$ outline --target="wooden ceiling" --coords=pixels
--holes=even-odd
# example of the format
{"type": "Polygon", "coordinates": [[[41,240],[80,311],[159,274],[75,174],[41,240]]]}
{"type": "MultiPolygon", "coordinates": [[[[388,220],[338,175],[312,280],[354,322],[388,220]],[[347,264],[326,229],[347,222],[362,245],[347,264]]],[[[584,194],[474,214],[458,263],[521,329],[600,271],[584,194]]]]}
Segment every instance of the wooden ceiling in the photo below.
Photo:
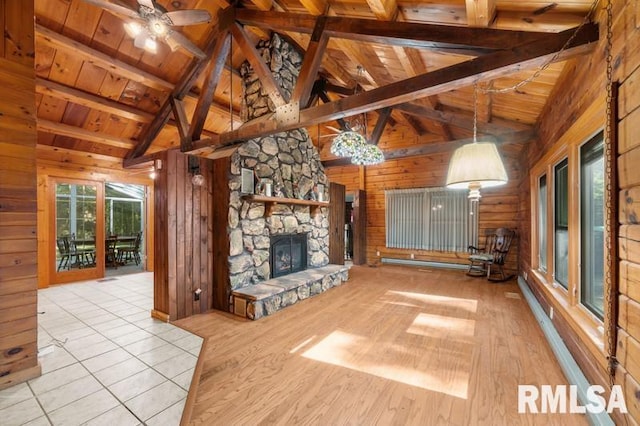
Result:
{"type": "MultiPolygon", "coordinates": [[[[589,50],[587,43],[597,37],[597,29],[584,27],[584,34],[571,39],[569,30],[581,24],[592,7],[592,0],[523,1],[475,0],[413,0],[409,3],[395,0],[244,0],[232,8],[226,0],[160,0],[156,2],[170,11],[196,8],[209,10],[212,22],[178,29],[210,56],[202,62],[180,49],[173,52],[162,42],[155,56],[135,47],[122,26],[126,19],[80,0],[35,0],[38,139],[40,149],[86,153],[119,161],[138,157],[181,145],[189,149],[208,154],[211,145],[218,146],[283,128],[275,121],[244,124],[241,119],[242,89],[237,69],[248,56],[248,47],[275,30],[311,53],[318,52],[319,66],[310,63],[305,78],[306,92],[310,92],[315,79],[323,79],[326,103],[316,101],[313,93],[301,93],[303,100],[311,98],[314,103],[300,107],[300,125],[309,126],[324,123],[335,126],[335,119],[367,111],[374,124],[382,107],[393,106],[387,126],[403,125],[424,139],[437,143],[471,137],[473,118],[473,82],[477,80],[481,89],[501,89],[531,76],[546,59],[568,42],[571,46],[529,84],[507,93],[486,93],[481,90],[478,99],[479,132],[496,134],[533,129],[569,57],[589,50]],[[189,122],[201,122],[202,132],[189,130],[189,122]],[[230,29],[233,41],[230,46],[221,42],[230,29]],[[314,28],[325,30],[311,42],[314,28]],[[322,27],[316,17],[321,14],[328,17],[322,27]],[[490,39],[495,46],[485,47],[490,39]]],[[[110,0],[136,9],[136,0],[110,0]]]]}

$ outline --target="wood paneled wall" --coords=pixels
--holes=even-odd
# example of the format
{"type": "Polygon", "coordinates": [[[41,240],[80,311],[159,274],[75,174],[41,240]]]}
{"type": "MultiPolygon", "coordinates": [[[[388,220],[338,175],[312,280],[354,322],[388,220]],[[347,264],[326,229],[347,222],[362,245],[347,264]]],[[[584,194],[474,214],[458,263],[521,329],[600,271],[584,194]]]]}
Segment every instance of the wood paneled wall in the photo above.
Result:
{"type": "Polygon", "coordinates": [[[344,265],[345,251],[345,208],[345,187],[335,182],[331,182],[329,188],[329,198],[331,202],[331,207],[329,210],[329,262],[332,264],[344,265]]]}
{"type": "Polygon", "coordinates": [[[200,170],[205,179],[204,184],[199,187],[192,185],[187,156],[176,151],[167,151],[161,160],[162,166],[155,181],[155,234],[154,315],[164,319],[176,320],[207,311],[212,307],[213,259],[213,210],[212,195],[213,169],[211,160],[198,158],[200,170]],[[200,300],[196,301],[194,295],[197,289],[201,289],[200,300]]]}
{"type": "MultiPolygon", "coordinates": [[[[412,253],[417,260],[467,264],[468,253],[440,252],[386,248],[385,243],[385,190],[430,187],[444,187],[451,152],[447,152],[401,159],[388,160],[379,165],[365,167],[363,173],[355,166],[330,167],[326,169],[330,181],[340,183],[346,186],[348,192],[355,192],[360,186],[366,191],[366,263],[373,264],[379,262],[381,257],[404,259],[410,259],[412,253]]],[[[479,227],[480,243],[484,243],[483,236],[486,230],[501,227],[514,228],[519,234],[519,203],[518,192],[520,185],[521,173],[517,160],[522,149],[522,144],[500,145],[500,151],[506,166],[509,180],[505,186],[483,190],[479,208],[479,227]]],[[[381,146],[384,150],[386,146],[408,146],[421,144],[420,138],[415,137],[411,139],[410,132],[394,130],[385,131],[382,137],[381,146]]],[[[512,274],[516,272],[518,261],[518,247],[516,243],[510,251],[506,267],[512,274]]]]}
{"type": "Polygon", "coordinates": [[[228,228],[229,216],[230,192],[229,184],[231,164],[231,157],[215,159],[213,166],[213,221],[216,232],[214,233],[213,240],[214,249],[213,254],[213,284],[212,307],[225,312],[229,312],[230,304],[230,287],[229,257],[230,241],[228,228]]]}
{"type": "Polygon", "coordinates": [[[37,299],[36,168],[35,85],[33,64],[34,44],[33,3],[19,0],[0,0],[0,24],[3,30],[0,39],[0,84],[2,91],[0,98],[0,389],[38,376],[40,372],[37,356],[37,299]]]}
{"type": "MultiPolygon", "coordinates": [[[[618,234],[619,250],[619,301],[617,357],[620,364],[616,373],[615,383],[623,386],[629,416],[625,419],[618,415],[616,422],[634,424],[640,421],[640,230],[638,222],[640,191],[640,141],[638,125],[640,121],[640,92],[637,88],[640,80],[640,52],[637,47],[640,42],[640,30],[638,26],[638,9],[635,1],[613,1],[614,13],[614,79],[620,82],[619,113],[619,140],[618,159],[620,229],[618,234]]],[[[587,135],[605,126],[605,53],[606,18],[603,10],[599,10],[598,18],[601,28],[601,39],[593,54],[570,61],[552,98],[545,107],[539,128],[539,142],[528,146],[521,159],[521,170],[527,170],[544,156],[560,140],[586,140],[587,135]]],[[[574,323],[557,309],[553,321],[573,355],[591,382],[606,385],[610,384],[605,370],[606,360],[604,354],[590,351],[585,332],[575,328],[574,323]]],[[[520,186],[520,215],[522,235],[520,242],[520,271],[529,273],[529,284],[547,312],[550,306],[558,307],[556,300],[545,295],[531,275],[531,198],[528,175],[520,186]]]]}

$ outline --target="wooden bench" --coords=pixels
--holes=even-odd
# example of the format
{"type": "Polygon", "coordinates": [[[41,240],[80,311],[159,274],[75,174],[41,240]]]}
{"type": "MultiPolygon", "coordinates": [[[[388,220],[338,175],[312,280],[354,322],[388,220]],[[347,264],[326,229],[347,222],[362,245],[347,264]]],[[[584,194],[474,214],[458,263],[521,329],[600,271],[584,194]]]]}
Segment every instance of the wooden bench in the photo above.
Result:
{"type": "Polygon", "coordinates": [[[237,315],[253,320],[269,315],[295,303],[340,285],[348,279],[348,267],[343,265],[327,265],[322,267],[309,269],[238,289],[232,291],[233,312],[237,315]]]}

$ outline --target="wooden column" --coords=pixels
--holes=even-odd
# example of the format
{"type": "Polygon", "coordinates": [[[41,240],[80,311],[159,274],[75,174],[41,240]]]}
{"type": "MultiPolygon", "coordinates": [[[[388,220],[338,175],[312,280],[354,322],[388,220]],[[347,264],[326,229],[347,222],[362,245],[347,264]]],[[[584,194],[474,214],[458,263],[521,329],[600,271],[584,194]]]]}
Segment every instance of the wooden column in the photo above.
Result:
{"type": "Polygon", "coordinates": [[[362,189],[355,192],[353,204],[353,265],[362,265],[366,263],[366,225],[367,221],[366,212],[366,193],[362,189]]]}
{"type": "Polygon", "coordinates": [[[329,218],[329,263],[343,265],[344,263],[345,239],[345,205],[346,201],[345,190],[345,186],[337,183],[330,183],[329,192],[330,205],[329,218]]]}
{"type": "Polygon", "coordinates": [[[155,243],[154,308],[153,315],[163,320],[176,320],[207,311],[211,308],[211,300],[213,267],[211,257],[213,250],[213,230],[211,201],[212,193],[213,168],[210,160],[197,158],[198,169],[205,179],[202,186],[194,186],[191,181],[193,174],[190,170],[188,156],[176,151],[168,151],[162,160],[162,165],[155,182],[155,243]],[[195,296],[199,288],[199,297],[195,296]]]}
{"type": "Polygon", "coordinates": [[[35,99],[33,2],[14,0],[2,0],[0,6],[3,29],[0,42],[0,80],[3,95],[0,99],[0,354],[0,390],[38,376],[41,371],[37,358],[37,240],[36,229],[37,201],[36,148],[37,136],[35,118],[35,99]]]}
{"type": "Polygon", "coordinates": [[[231,161],[230,157],[215,160],[213,167],[213,226],[216,231],[213,238],[213,276],[212,307],[227,312],[229,311],[230,284],[229,281],[229,253],[230,245],[229,236],[227,231],[228,227],[230,191],[229,186],[229,175],[231,161]]]}

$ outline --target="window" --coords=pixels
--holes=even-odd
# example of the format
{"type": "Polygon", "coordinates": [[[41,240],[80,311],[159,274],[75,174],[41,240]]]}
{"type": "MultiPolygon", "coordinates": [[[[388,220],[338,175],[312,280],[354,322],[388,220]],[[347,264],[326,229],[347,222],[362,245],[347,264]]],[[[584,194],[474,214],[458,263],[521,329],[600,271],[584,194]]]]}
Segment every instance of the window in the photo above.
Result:
{"type": "Polygon", "coordinates": [[[477,245],[477,203],[469,202],[466,191],[457,191],[440,188],[424,188],[422,189],[390,190],[385,191],[386,246],[392,248],[433,250],[442,251],[467,251],[469,245],[477,245]]]}
{"type": "Polygon", "coordinates": [[[539,178],[538,193],[538,238],[539,242],[538,249],[539,269],[545,272],[547,271],[547,183],[546,174],[539,178]]]}
{"type": "Polygon", "coordinates": [[[581,249],[581,275],[580,302],[588,309],[600,318],[604,317],[603,305],[604,251],[604,163],[603,151],[604,145],[601,133],[580,148],[580,169],[581,189],[580,193],[581,249]]]}
{"type": "Polygon", "coordinates": [[[544,283],[549,295],[562,301],[569,313],[581,318],[582,324],[590,324],[596,329],[604,319],[604,278],[606,273],[605,244],[605,180],[603,131],[594,135],[579,141],[574,138],[552,151],[531,170],[532,200],[535,213],[532,218],[532,261],[535,280],[544,283]]]}
{"type": "Polygon", "coordinates": [[[556,281],[564,287],[568,289],[568,245],[569,241],[568,232],[568,219],[569,203],[568,180],[568,160],[565,159],[555,166],[555,174],[554,189],[555,198],[554,209],[554,229],[555,233],[554,244],[554,277],[556,281]]]}

